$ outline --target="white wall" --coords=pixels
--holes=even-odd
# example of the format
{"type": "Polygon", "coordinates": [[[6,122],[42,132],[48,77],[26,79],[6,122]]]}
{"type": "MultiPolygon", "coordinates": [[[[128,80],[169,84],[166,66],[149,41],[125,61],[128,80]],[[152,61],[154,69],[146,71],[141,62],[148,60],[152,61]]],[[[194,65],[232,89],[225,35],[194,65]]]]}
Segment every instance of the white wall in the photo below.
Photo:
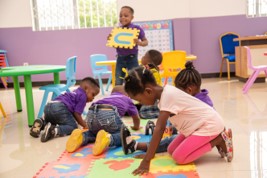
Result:
{"type": "Polygon", "coordinates": [[[190,17],[189,4],[189,0],[163,0],[165,1],[159,0],[118,0],[118,9],[120,10],[121,7],[125,5],[131,6],[135,11],[134,17],[134,21],[141,21],[160,20],[178,18],[186,18],[190,17]]]}
{"type": "Polygon", "coordinates": [[[245,0],[190,0],[190,5],[189,3],[190,9],[190,16],[191,18],[200,17],[205,17],[222,16],[237,15],[241,15],[246,14],[246,7],[247,1],[245,0]]]}
{"type": "MultiPolygon", "coordinates": [[[[134,21],[143,21],[158,20],[178,18],[203,17],[219,16],[236,15],[245,14],[246,8],[246,0],[163,0],[118,0],[118,10],[124,5],[128,5],[134,8],[135,12],[135,16],[134,21]]],[[[30,0],[0,0],[0,28],[13,27],[32,27],[30,0]]]]}
{"type": "Polygon", "coordinates": [[[13,27],[30,27],[32,26],[31,15],[30,0],[0,0],[0,28],[13,27]]]}

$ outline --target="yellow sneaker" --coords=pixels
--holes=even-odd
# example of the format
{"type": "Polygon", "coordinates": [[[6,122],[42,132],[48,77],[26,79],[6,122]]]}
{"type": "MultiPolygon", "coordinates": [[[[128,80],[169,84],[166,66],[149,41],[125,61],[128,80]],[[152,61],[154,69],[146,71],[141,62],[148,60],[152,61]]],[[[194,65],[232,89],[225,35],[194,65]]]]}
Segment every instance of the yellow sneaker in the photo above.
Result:
{"type": "Polygon", "coordinates": [[[82,144],[83,138],[83,133],[82,135],[83,131],[80,129],[77,129],[73,130],[68,140],[67,139],[66,148],[67,152],[71,153],[77,150],[82,144]]]}
{"type": "Polygon", "coordinates": [[[95,143],[92,149],[93,156],[94,155],[96,156],[102,154],[108,147],[110,143],[110,134],[107,132],[103,130],[100,130],[97,134],[95,143]]]}

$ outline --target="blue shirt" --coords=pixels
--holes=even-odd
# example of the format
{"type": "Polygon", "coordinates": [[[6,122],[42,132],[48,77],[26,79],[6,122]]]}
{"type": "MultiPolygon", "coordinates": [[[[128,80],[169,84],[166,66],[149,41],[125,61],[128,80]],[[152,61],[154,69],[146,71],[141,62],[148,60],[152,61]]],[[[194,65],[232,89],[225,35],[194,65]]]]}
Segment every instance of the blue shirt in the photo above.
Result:
{"type": "MultiPolygon", "coordinates": [[[[124,48],[117,48],[116,51],[117,49],[117,54],[120,55],[127,56],[125,55],[136,54],[138,53],[138,45],[135,45],[132,49],[124,48]]],[[[140,30],[138,37],[138,39],[142,39],[145,38],[145,34],[144,30],[140,27],[141,26],[135,25],[131,23],[132,24],[130,24],[126,27],[124,28],[135,28],[139,30],[140,30]]]]}
{"type": "Polygon", "coordinates": [[[76,113],[82,114],[87,102],[87,96],[85,92],[82,88],[78,87],[80,88],[78,88],[71,92],[65,92],[65,93],[60,95],[53,100],[60,101],[65,104],[65,105],[71,113],[78,112],[76,113]]]}
{"type": "Polygon", "coordinates": [[[92,102],[92,106],[95,104],[108,104],[116,107],[120,116],[122,117],[123,116],[127,113],[130,115],[128,116],[133,116],[138,115],[138,111],[132,100],[130,98],[119,92],[114,92],[109,96],[104,98],[97,101],[93,103],[92,102]]]}

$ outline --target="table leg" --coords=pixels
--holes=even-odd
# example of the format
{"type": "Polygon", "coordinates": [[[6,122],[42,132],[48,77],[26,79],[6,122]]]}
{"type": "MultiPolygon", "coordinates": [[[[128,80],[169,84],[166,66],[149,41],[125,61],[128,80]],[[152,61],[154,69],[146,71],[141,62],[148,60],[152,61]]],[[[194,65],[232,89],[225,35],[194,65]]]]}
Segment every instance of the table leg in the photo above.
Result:
{"type": "Polygon", "coordinates": [[[13,78],[12,76],[13,82],[15,94],[16,103],[17,111],[20,112],[22,111],[21,94],[20,96],[20,84],[19,86],[18,76],[13,76],[13,78]]]}
{"type": "Polygon", "coordinates": [[[35,119],[34,106],[33,96],[32,89],[32,85],[31,76],[29,75],[25,75],[24,78],[25,91],[26,99],[27,110],[28,120],[28,125],[31,127],[32,126],[35,119]]]}
{"type": "Polygon", "coordinates": [[[115,79],[116,81],[115,75],[116,63],[115,65],[111,65],[112,75],[112,86],[114,89],[115,83],[115,79]]]}
{"type": "Polygon", "coordinates": [[[55,72],[54,75],[54,84],[60,84],[59,72],[55,72]]]}

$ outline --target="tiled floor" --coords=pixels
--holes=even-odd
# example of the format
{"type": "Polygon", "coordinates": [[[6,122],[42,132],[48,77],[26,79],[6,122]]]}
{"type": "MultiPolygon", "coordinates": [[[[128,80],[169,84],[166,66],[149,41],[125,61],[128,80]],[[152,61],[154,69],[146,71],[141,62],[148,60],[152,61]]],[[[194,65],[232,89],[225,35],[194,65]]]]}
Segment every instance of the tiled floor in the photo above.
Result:
{"type": "MultiPolygon", "coordinates": [[[[233,78],[229,82],[224,78],[222,79],[203,79],[202,88],[208,89],[213,100],[217,111],[224,117],[225,125],[233,129],[234,143],[234,157],[233,162],[229,163],[219,157],[215,149],[211,152],[205,155],[195,162],[199,174],[201,178],[260,178],[267,177],[267,83],[254,84],[247,95],[242,94],[242,89],[243,83],[233,78]]],[[[23,112],[17,113],[16,110],[14,92],[12,89],[0,89],[0,99],[8,115],[7,120],[0,115],[0,178],[23,177],[28,178],[33,176],[41,167],[44,163],[56,160],[64,150],[67,137],[58,138],[42,144],[39,139],[32,138],[29,134],[25,104],[25,96],[23,88],[21,93],[23,106],[23,112]]],[[[39,107],[42,93],[38,88],[34,88],[35,110],[37,115],[39,107]]],[[[101,94],[95,99],[102,97],[101,94]]]]}

